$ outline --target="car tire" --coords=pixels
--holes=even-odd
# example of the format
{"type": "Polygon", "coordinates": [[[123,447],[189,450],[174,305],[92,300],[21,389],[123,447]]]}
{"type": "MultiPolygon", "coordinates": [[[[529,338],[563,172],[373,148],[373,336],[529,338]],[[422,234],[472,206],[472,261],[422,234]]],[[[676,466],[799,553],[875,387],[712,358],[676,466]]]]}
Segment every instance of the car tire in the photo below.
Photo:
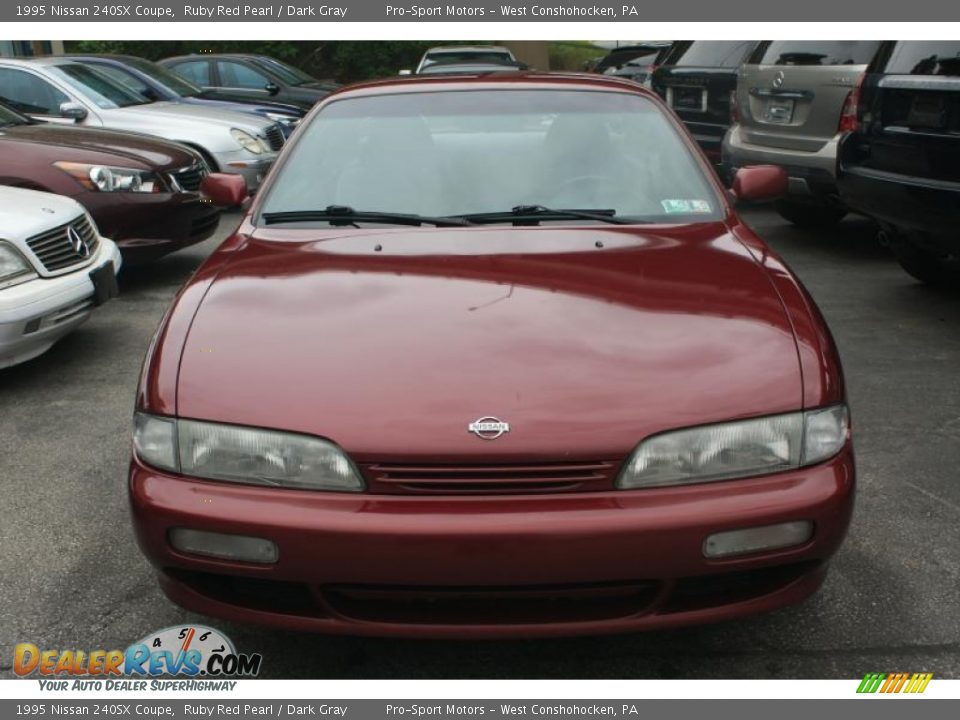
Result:
{"type": "Polygon", "coordinates": [[[916,279],[932,287],[943,289],[960,290],[960,258],[953,256],[946,256],[918,246],[910,242],[899,238],[889,244],[891,249],[902,268],[910,275],[916,279]]]}
{"type": "Polygon", "coordinates": [[[821,202],[809,202],[790,200],[776,200],[773,207],[780,216],[798,227],[810,229],[820,229],[832,227],[838,223],[846,216],[848,210],[821,202]]]}

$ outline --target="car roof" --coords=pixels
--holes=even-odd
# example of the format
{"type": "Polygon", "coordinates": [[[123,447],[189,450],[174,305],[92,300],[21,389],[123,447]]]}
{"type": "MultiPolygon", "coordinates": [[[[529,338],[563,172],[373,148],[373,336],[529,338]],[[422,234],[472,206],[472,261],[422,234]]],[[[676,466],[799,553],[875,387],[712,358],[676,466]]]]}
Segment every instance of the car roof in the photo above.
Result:
{"type": "Polygon", "coordinates": [[[258,60],[261,59],[275,60],[278,62],[285,62],[264,54],[244,53],[190,53],[190,54],[167,57],[162,61],[199,60],[214,58],[228,58],[258,60]]]}
{"type": "Polygon", "coordinates": [[[506,53],[510,52],[506,47],[493,45],[455,45],[453,46],[439,46],[428,48],[425,53],[439,52],[456,51],[498,51],[506,53]]]}
{"type": "Polygon", "coordinates": [[[394,77],[355,84],[336,91],[327,97],[333,98],[348,95],[381,95],[407,92],[476,89],[514,89],[523,88],[554,89],[561,86],[571,89],[617,91],[657,97],[654,93],[632,81],[613,76],[583,73],[570,73],[529,71],[507,72],[447,75],[415,75],[394,77]]]}
{"type": "Polygon", "coordinates": [[[148,62],[152,62],[147,59],[127,54],[105,53],[84,53],[77,52],[73,53],[66,53],[56,56],[50,55],[42,57],[60,57],[68,59],[73,58],[91,58],[123,62],[129,60],[138,60],[148,62]]]}
{"type": "Polygon", "coordinates": [[[67,60],[61,56],[43,56],[39,57],[17,58],[0,57],[0,62],[11,65],[18,65],[27,67],[32,66],[49,66],[68,63],[73,61],[67,60]]]}
{"type": "Polygon", "coordinates": [[[49,56],[52,57],[59,57],[64,60],[72,62],[105,61],[117,65],[121,65],[125,67],[129,67],[128,61],[142,59],[127,55],[86,53],[69,53],[61,56],[49,56]]]}
{"type": "Polygon", "coordinates": [[[434,63],[427,66],[417,74],[424,75],[460,74],[474,75],[504,72],[515,73],[522,71],[521,65],[515,64],[474,61],[476,62],[466,62],[434,63]]]}

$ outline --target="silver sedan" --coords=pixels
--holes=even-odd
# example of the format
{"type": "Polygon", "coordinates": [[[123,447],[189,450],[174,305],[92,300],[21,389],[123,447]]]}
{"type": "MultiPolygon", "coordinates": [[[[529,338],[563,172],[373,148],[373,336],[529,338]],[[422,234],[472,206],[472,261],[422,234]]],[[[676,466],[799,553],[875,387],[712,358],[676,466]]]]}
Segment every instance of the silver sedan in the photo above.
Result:
{"type": "Polygon", "coordinates": [[[33,117],[48,121],[137,132],[176,141],[191,147],[200,153],[212,170],[244,176],[251,192],[259,186],[285,141],[278,123],[244,114],[170,101],[151,101],[123,86],[95,68],[55,57],[30,59],[0,59],[0,100],[33,117]]]}

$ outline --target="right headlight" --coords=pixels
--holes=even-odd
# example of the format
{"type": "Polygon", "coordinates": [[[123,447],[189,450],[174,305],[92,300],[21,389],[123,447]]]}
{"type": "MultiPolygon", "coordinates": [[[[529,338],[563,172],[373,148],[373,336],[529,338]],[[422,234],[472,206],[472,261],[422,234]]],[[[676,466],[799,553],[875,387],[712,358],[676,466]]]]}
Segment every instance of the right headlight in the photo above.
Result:
{"type": "Polygon", "coordinates": [[[0,240],[0,285],[7,286],[27,279],[35,274],[30,264],[17,248],[7,242],[0,240]]]}
{"type": "Polygon", "coordinates": [[[849,435],[848,411],[844,404],[821,409],[678,430],[649,437],[638,446],[625,465],[617,481],[617,485],[621,490],[708,482],[773,473],[815,464],[834,456],[842,449],[849,435]]]}
{"type": "Polygon", "coordinates": [[[233,127],[230,132],[235,141],[242,147],[252,153],[261,155],[264,151],[264,146],[259,139],[247,132],[233,127]]]}
{"type": "Polygon", "coordinates": [[[255,428],[154,416],[137,412],[134,419],[134,450],[143,462],[158,468],[193,477],[231,482],[317,490],[356,492],[364,490],[364,484],[354,465],[336,445],[312,436],[255,428]]]}

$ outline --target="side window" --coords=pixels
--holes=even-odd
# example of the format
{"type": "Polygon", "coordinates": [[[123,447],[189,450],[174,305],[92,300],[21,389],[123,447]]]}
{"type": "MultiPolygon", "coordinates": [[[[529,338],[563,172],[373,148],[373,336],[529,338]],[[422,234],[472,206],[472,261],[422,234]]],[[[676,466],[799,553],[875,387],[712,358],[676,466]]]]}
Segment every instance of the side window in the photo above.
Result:
{"type": "Polygon", "coordinates": [[[95,64],[94,66],[97,70],[106,75],[126,88],[147,99],[151,99],[155,97],[152,93],[148,85],[132,74],[111,66],[95,64]]]}
{"type": "Polygon", "coordinates": [[[191,61],[180,63],[173,65],[171,69],[182,76],[200,86],[210,86],[210,73],[209,62],[205,61],[191,61]]]}
{"type": "Polygon", "coordinates": [[[218,71],[220,76],[221,86],[226,87],[263,90],[271,82],[268,77],[241,63],[229,61],[218,61],[218,71]]]}
{"type": "Polygon", "coordinates": [[[0,68],[0,100],[23,113],[27,114],[60,115],[60,105],[71,100],[68,96],[43,79],[21,70],[10,68],[0,68]]]}

